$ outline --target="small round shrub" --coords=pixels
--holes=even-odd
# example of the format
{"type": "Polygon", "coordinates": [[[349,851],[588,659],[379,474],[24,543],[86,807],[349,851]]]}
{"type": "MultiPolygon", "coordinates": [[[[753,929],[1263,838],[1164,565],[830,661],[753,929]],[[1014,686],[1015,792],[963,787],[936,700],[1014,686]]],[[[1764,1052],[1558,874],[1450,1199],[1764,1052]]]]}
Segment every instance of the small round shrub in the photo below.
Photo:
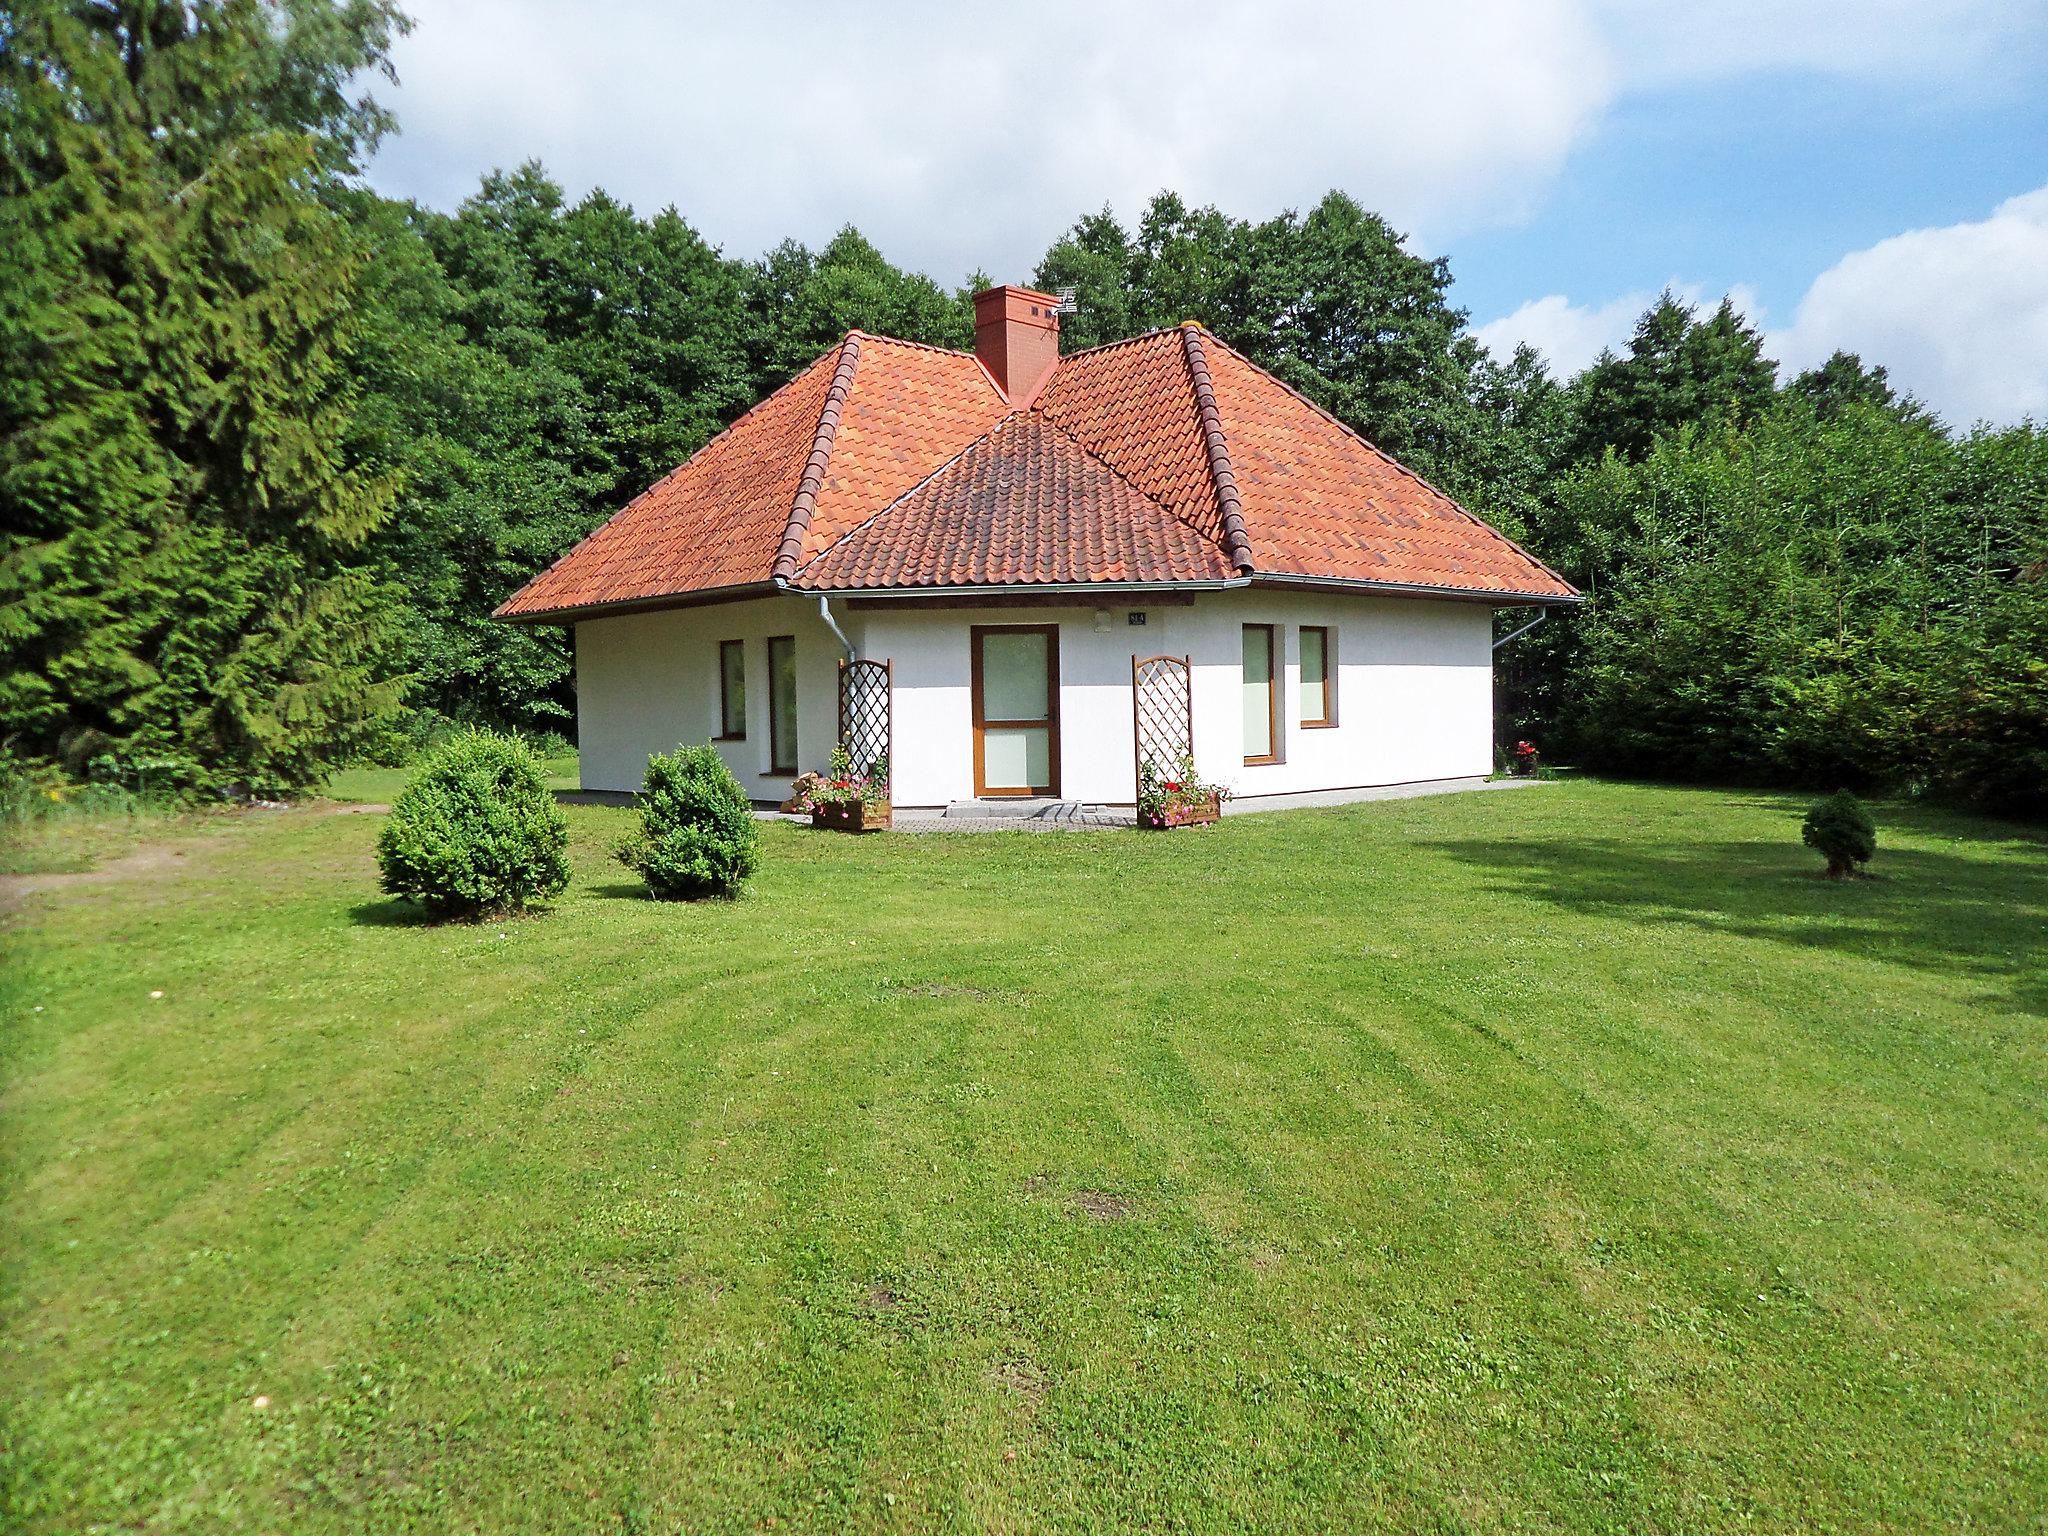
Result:
{"type": "Polygon", "coordinates": [[[1844,789],[1818,802],[1807,812],[1802,829],[1802,841],[1827,858],[1826,876],[1835,879],[1850,878],[1875,855],[1877,844],[1875,824],[1861,800],[1844,789]]]}
{"type": "Polygon", "coordinates": [[[615,851],[621,862],[641,875],[653,895],[671,900],[734,895],[759,864],[760,833],[743,790],[714,748],[708,744],[650,758],[645,781],[639,832],[620,843],[615,851]]]}
{"type": "Polygon", "coordinates": [[[568,882],[566,820],[547,787],[539,761],[524,741],[484,730],[452,737],[431,753],[396,802],[377,843],[384,890],[416,902],[435,918],[474,917],[520,910],[558,895],[568,882]]]}

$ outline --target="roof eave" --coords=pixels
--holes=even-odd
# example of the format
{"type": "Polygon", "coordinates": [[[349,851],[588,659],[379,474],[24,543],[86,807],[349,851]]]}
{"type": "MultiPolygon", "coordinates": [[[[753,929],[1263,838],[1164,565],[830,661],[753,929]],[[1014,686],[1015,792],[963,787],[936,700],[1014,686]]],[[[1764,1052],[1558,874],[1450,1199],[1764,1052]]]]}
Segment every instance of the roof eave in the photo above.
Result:
{"type": "Polygon", "coordinates": [[[904,597],[1006,595],[1024,593],[1115,596],[1119,594],[1154,592],[1212,592],[1271,585],[1341,590],[1370,594],[1478,601],[1494,606],[1572,606],[1586,601],[1582,593],[1544,594],[1510,590],[1393,582],[1257,570],[1228,577],[1086,582],[1019,582],[872,587],[809,586],[778,579],[524,613],[496,612],[493,618],[511,624],[572,624],[586,619],[709,605],[775,595],[866,599],[904,597]]]}
{"type": "Polygon", "coordinates": [[[1258,571],[1249,578],[1250,585],[1281,585],[1344,590],[1385,595],[1455,599],[1484,602],[1497,607],[1536,606],[1570,606],[1585,602],[1585,596],[1574,589],[1564,593],[1534,593],[1507,588],[1482,588],[1423,583],[1403,583],[1307,574],[1258,571]]]}
{"type": "Polygon", "coordinates": [[[774,595],[784,590],[780,583],[770,580],[720,587],[638,597],[599,603],[524,612],[507,612],[503,606],[491,615],[497,621],[514,624],[569,624],[596,617],[621,617],[635,613],[693,607],[774,595]]]}
{"type": "Polygon", "coordinates": [[[1018,593],[1096,595],[1111,596],[1128,593],[1217,591],[1242,588],[1255,579],[1246,574],[1229,577],[1089,582],[1018,582],[874,587],[804,587],[786,583],[783,589],[795,595],[868,599],[902,597],[1009,595],[1018,593]]]}

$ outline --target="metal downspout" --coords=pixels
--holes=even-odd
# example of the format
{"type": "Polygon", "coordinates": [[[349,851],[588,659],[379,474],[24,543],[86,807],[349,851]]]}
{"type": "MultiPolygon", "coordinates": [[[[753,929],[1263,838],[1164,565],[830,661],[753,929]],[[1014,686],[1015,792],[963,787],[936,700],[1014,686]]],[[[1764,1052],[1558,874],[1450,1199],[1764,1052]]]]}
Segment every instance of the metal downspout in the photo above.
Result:
{"type": "Polygon", "coordinates": [[[1534,619],[1506,635],[1492,642],[1492,650],[1497,651],[1507,644],[1532,630],[1546,619],[1549,609],[1545,607],[1539,609],[1534,619]]]}
{"type": "Polygon", "coordinates": [[[821,593],[818,597],[819,615],[839,640],[849,662],[859,660],[857,650],[834,617],[829,605],[829,599],[821,593]]]}

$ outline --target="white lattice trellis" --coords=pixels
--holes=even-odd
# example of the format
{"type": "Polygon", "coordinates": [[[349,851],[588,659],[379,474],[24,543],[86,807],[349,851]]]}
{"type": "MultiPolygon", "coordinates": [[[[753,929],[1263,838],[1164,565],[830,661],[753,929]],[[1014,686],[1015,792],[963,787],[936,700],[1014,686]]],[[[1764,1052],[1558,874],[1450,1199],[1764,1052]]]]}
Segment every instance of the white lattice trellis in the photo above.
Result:
{"type": "Polygon", "coordinates": [[[872,773],[878,764],[886,765],[891,751],[892,715],[892,662],[865,659],[849,661],[842,659],[839,665],[839,732],[857,774],[872,773]]]}
{"type": "Polygon", "coordinates": [[[1142,659],[1134,656],[1132,662],[1134,725],[1134,775],[1142,779],[1143,766],[1149,760],[1162,775],[1192,752],[1192,706],[1190,658],[1160,655],[1142,659]]]}

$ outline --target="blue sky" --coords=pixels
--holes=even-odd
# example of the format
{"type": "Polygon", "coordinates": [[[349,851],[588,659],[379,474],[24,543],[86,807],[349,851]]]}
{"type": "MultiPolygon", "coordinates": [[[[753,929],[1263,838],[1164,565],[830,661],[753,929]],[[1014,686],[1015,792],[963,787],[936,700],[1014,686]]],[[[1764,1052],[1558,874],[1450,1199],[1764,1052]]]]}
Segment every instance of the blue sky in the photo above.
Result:
{"type": "Polygon", "coordinates": [[[2007,198],[2048,184],[2048,79],[2037,75],[2030,90],[2016,89],[2012,77],[1929,94],[1890,82],[1832,80],[1791,74],[1655,90],[1622,100],[1572,154],[1535,216],[1523,225],[1472,230],[1448,241],[1461,303],[1481,319],[1497,316],[1542,293],[1617,294],[1674,278],[1718,294],[1738,287],[1752,290],[1772,312],[1789,314],[1814,277],[1844,254],[1905,230],[1978,220],[2007,198]]]}
{"type": "Polygon", "coordinates": [[[404,127],[371,168],[381,189],[449,208],[490,168],[539,157],[575,194],[599,184],[648,212],[671,203],[728,253],[752,256],[787,234],[816,244],[853,222],[898,260],[952,284],[976,267],[1017,279],[1075,215],[1106,203],[1129,218],[1162,186],[1251,218],[1310,203],[1334,185],[1386,214],[1419,250],[1451,257],[1458,300],[1496,351],[1526,340],[1567,374],[1624,337],[1640,308],[1664,285],[1708,303],[1732,292],[1789,368],[1855,349],[1955,421],[2048,418],[2048,5],[2039,0],[1333,0],[1044,0],[1032,9],[928,0],[701,7],[631,0],[575,11],[546,0],[415,0],[418,27],[396,52],[402,85],[387,92],[404,127]]]}

